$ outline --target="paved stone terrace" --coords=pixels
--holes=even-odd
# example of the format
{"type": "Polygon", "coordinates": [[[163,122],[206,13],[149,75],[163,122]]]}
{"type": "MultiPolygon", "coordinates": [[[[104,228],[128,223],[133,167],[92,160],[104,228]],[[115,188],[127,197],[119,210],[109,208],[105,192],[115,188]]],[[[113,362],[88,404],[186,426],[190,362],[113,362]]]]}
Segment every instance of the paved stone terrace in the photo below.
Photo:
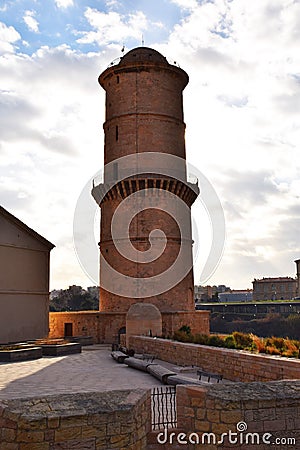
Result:
{"type": "MultiPolygon", "coordinates": [[[[58,357],[44,357],[37,360],[9,363],[0,363],[0,399],[8,399],[25,398],[43,395],[62,394],[80,392],[100,392],[124,389],[144,389],[162,385],[159,380],[146,373],[130,368],[123,364],[119,364],[110,357],[111,350],[109,345],[94,345],[83,348],[83,353],[58,357]]],[[[156,360],[155,361],[173,370],[180,371],[174,365],[156,360]]],[[[195,371],[189,374],[184,372],[184,375],[196,378],[195,371]]]]}

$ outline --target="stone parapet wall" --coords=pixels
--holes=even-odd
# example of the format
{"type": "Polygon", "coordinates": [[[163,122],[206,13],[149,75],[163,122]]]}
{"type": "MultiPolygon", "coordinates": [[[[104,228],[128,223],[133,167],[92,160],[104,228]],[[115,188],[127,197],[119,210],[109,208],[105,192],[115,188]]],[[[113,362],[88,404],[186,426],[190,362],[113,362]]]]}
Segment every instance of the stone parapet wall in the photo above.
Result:
{"type": "Polygon", "coordinates": [[[176,389],[177,428],[157,431],[148,433],[147,450],[156,450],[160,449],[170,450],[191,449],[230,450],[234,449],[241,450],[266,450],[272,448],[283,450],[290,448],[298,450],[300,443],[300,420],[299,416],[300,398],[300,381],[278,381],[265,383],[260,382],[225,384],[203,384],[203,386],[196,386],[178,385],[176,389]]]}
{"type": "Polygon", "coordinates": [[[197,366],[207,371],[223,375],[226,380],[247,382],[256,381],[267,381],[287,379],[300,379],[300,360],[284,358],[259,354],[253,354],[243,351],[219,348],[201,345],[177,342],[165,339],[157,339],[140,336],[135,336],[130,338],[130,347],[139,353],[150,353],[165,361],[184,366],[197,366]]]}
{"type": "MultiPolygon", "coordinates": [[[[190,435],[195,432],[200,440],[200,445],[181,445],[185,449],[206,448],[213,450],[221,448],[225,450],[234,448],[238,450],[243,450],[252,448],[258,450],[268,449],[273,446],[277,449],[299,448],[300,442],[300,420],[299,416],[300,400],[300,382],[279,381],[266,383],[241,383],[217,385],[216,384],[205,387],[191,386],[177,386],[177,411],[178,427],[186,433],[188,441],[196,442],[196,436],[190,435]],[[211,445],[208,445],[208,436],[203,433],[212,433],[217,436],[214,442],[214,435],[210,436],[211,445]],[[232,435],[230,444],[228,434],[229,430],[237,435],[232,435]],[[221,439],[222,432],[227,434],[223,436],[223,442],[216,445],[221,439]],[[237,438],[238,440],[233,446],[233,440],[237,438]]],[[[157,444],[157,448],[165,446],[157,444]]]]}
{"type": "Polygon", "coordinates": [[[78,450],[119,449],[142,450],[146,448],[146,437],[150,429],[151,424],[150,393],[143,390],[134,390],[130,391],[117,391],[102,393],[70,394],[18,400],[0,400],[0,450],[58,450],[67,449],[78,450]]]}

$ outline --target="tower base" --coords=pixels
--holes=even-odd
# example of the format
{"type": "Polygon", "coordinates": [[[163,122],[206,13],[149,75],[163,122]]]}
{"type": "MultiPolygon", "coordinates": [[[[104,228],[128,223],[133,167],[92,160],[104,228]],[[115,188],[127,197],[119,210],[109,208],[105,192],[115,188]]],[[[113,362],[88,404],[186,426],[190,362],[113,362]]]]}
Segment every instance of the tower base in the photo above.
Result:
{"type": "MultiPolygon", "coordinates": [[[[126,333],[126,313],[105,313],[97,311],[80,311],[78,312],[50,312],[49,317],[49,327],[50,325],[49,337],[53,338],[79,336],[92,336],[94,343],[112,343],[120,341],[120,336],[126,333]],[[67,329],[69,336],[66,336],[67,329]]],[[[209,334],[209,311],[200,311],[180,312],[162,312],[162,337],[170,337],[183,326],[186,325],[190,327],[192,334],[209,334]]]]}

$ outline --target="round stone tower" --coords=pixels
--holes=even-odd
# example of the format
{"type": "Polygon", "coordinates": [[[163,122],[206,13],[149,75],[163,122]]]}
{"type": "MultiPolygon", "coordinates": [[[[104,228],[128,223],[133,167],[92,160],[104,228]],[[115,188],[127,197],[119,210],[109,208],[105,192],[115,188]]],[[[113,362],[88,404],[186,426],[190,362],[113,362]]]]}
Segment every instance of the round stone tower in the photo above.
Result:
{"type": "Polygon", "coordinates": [[[172,154],[185,159],[185,143],[184,139],[185,127],[183,120],[182,92],[188,82],[188,75],[181,69],[168,63],[165,57],[153,49],[142,47],[130,51],[121,59],[118,65],[111,66],[100,75],[99,82],[106,92],[106,120],[104,125],[105,139],[104,163],[106,164],[126,155],[143,152],[160,152],[172,154]]]}
{"type": "Polygon", "coordinates": [[[104,155],[104,182],[93,188],[92,194],[101,208],[100,263],[100,312],[127,312],[135,302],[153,303],[161,312],[194,311],[194,291],[190,208],[199,193],[197,185],[187,182],[182,93],[188,82],[188,75],[181,68],[170,64],[158,51],[141,46],[130,51],[115,64],[111,64],[99,77],[99,82],[106,92],[106,119],[104,125],[105,140],[104,155]]]}

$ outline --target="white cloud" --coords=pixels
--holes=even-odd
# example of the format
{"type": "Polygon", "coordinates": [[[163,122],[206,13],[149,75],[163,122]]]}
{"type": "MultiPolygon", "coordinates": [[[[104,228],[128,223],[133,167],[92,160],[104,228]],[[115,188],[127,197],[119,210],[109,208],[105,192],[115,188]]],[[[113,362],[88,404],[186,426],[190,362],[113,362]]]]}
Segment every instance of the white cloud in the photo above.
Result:
{"type": "Polygon", "coordinates": [[[85,15],[88,21],[95,31],[79,32],[83,36],[76,41],[79,43],[98,43],[101,47],[111,43],[122,42],[127,38],[141,39],[142,34],[148,27],[148,22],[144,12],[139,11],[132,14],[122,15],[115,12],[111,12],[105,13],[91,8],[87,8],[85,15]]]}
{"type": "Polygon", "coordinates": [[[13,26],[8,26],[4,23],[0,21],[0,54],[8,52],[9,53],[15,52],[14,51],[14,43],[21,39],[20,35],[13,26]]]}
{"type": "Polygon", "coordinates": [[[72,0],[54,0],[57,7],[60,8],[64,9],[74,5],[74,1],[72,0]]]}
{"type": "Polygon", "coordinates": [[[300,54],[298,50],[300,37],[300,3],[287,0],[250,2],[246,0],[235,2],[220,0],[187,3],[179,0],[172,1],[189,7],[180,23],[176,24],[170,34],[168,44],[156,46],[162,53],[176,55],[176,60],[189,74],[190,82],[184,94],[187,150],[187,159],[202,170],[213,183],[220,195],[227,219],[227,246],[221,263],[210,283],[230,283],[237,287],[250,287],[251,276],[261,276],[256,270],[265,268],[265,275],[288,275],[287,258],[282,254],[286,251],[291,259],[300,255],[300,242],[295,233],[299,222],[299,210],[293,211],[300,200],[293,195],[294,181],[300,178],[300,115],[299,78],[300,54]],[[241,273],[234,268],[237,261],[241,261],[245,270],[241,273]],[[271,261],[267,258],[271,253],[278,256],[271,261]],[[267,178],[259,177],[267,171],[267,178]],[[287,229],[290,224],[290,237],[287,229]]]}
{"type": "MultiPolygon", "coordinates": [[[[97,43],[104,52],[85,54],[75,51],[67,44],[53,49],[44,45],[31,56],[14,52],[21,37],[17,30],[0,22],[0,50],[7,53],[0,61],[1,83],[0,123],[1,181],[0,195],[3,205],[59,246],[52,253],[51,269],[54,287],[64,287],[63,283],[86,285],[72,248],[72,219],[77,198],[86,181],[102,163],[103,142],[104,94],[97,84],[98,74],[117,56],[116,51],[126,39],[140,42],[142,34],[146,35],[147,43],[168,56],[172,56],[189,75],[191,81],[184,92],[184,109],[186,128],[187,158],[209,178],[220,196],[227,220],[227,246],[219,268],[209,282],[240,288],[250,286],[254,276],[293,275],[293,260],[300,255],[299,229],[300,129],[299,105],[300,71],[299,35],[300,25],[300,3],[289,0],[232,1],[226,0],[195,1],[191,0],[171,0],[181,8],[182,17],[171,31],[167,43],[152,44],[146,33],[161,24],[151,22],[146,13],[129,7],[120,15],[113,9],[124,3],[108,0],[105,5],[112,9],[105,13],[92,8],[84,10],[89,30],[76,35],[79,43],[97,43]]],[[[56,5],[61,8],[71,6],[74,2],[57,0],[56,5]]],[[[199,280],[200,272],[195,271],[195,280],[199,280]]]]}
{"type": "Polygon", "coordinates": [[[198,4],[197,0],[171,0],[171,3],[173,3],[180,7],[180,8],[185,9],[192,9],[196,8],[198,4]]]}
{"type": "Polygon", "coordinates": [[[1,156],[0,181],[0,203],[6,208],[57,246],[51,256],[51,268],[52,286],[62,287],[73,279],[76,284],[90,285],[90,281],[86,278],[78,264],[73,248],[73,215],[77,199],[83,186],[101,165],[103,131],[100,125],[104,120],[104,96],[97,80],[101,68],[107,66],[107,61],[102,59],[100,54],[80,54],[65,46],[56,48],[43,47],[31,56],[12,54],[7,54],[5,58],[0,58],[1,85],[0,120],[0,152],[1,156]]]}
{"type": "Polygon", "coordinates": [[[120,4],[118,0],[106,0],[105,3],[108,8],[112,8],[120,6],[120,4]]]}
{"type": "Polygon", "coordinates": [[[37,20],[35,18],[36,13],[37,12],[28,10],[26,11],[25,12],[25,16],[24,14],[23,19],[27,26],[29,30],[34,32],[37,33],[39,32],[39,24],[37,20]]]}

